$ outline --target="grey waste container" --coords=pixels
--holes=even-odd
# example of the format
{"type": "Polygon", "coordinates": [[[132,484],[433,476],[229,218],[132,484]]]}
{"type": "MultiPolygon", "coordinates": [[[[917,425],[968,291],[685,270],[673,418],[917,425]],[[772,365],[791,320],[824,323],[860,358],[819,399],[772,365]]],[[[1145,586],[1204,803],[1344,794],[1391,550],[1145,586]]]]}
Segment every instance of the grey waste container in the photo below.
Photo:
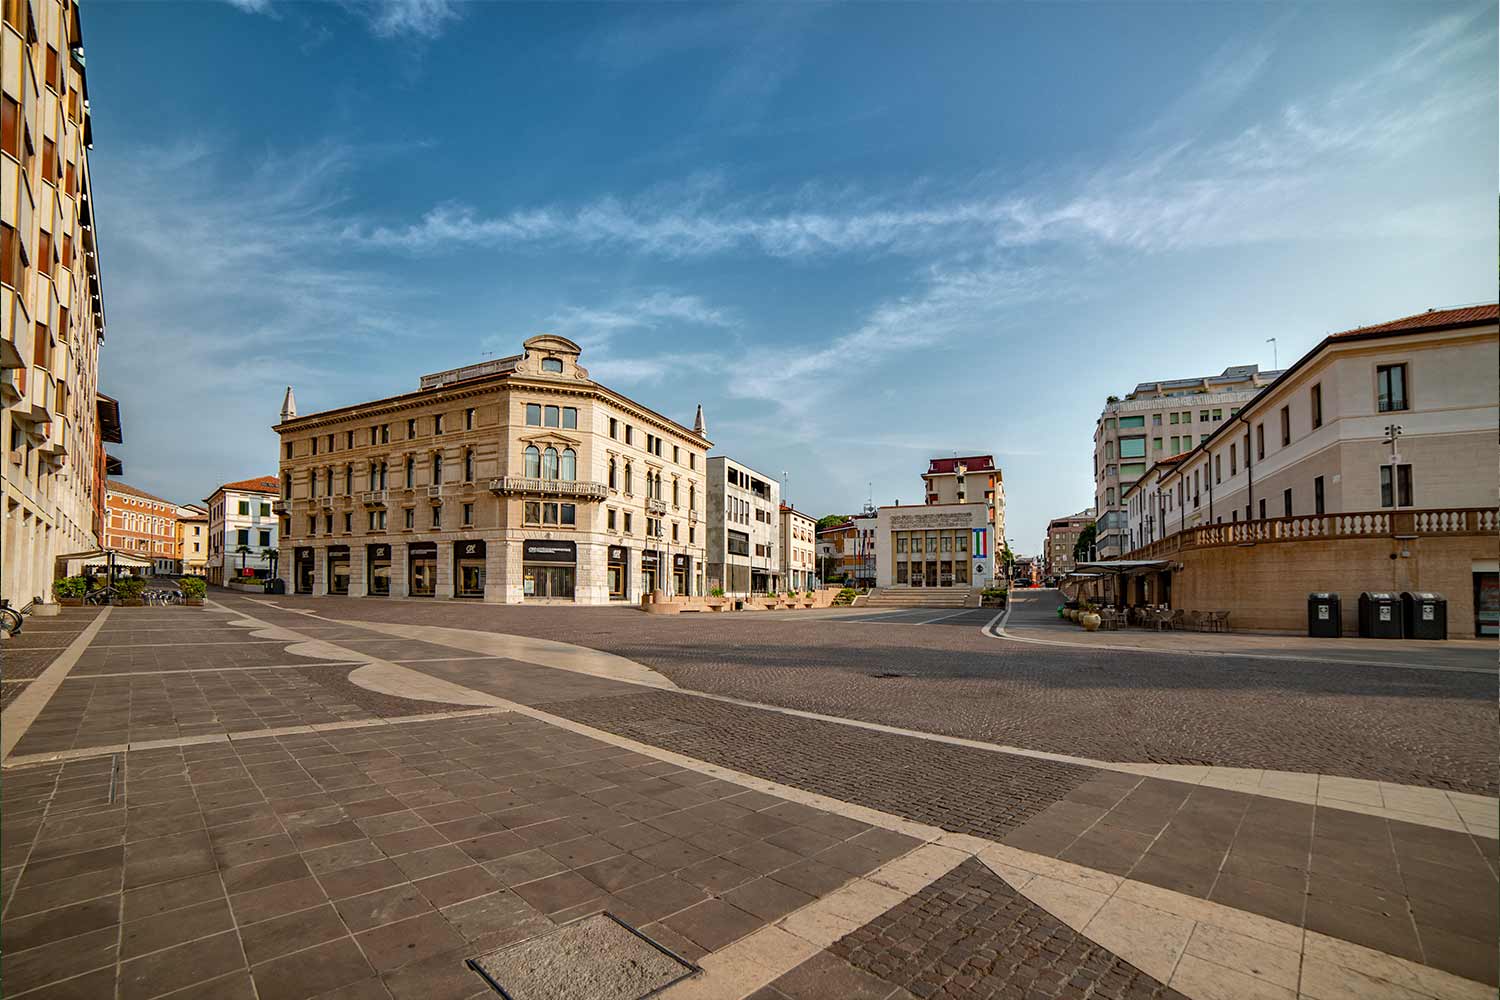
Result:
{"type": "Polygon", "coordinates": [[[1359,596],[1359,637],[1378,638],[1403,638],[1403,626],[1400,596],[1393,592],[1364,592],[1359,596]]]}
{"type": "Polygon", "coordinates": [[[1308,594],[1308,635],[1314,637],[1341,637],[1342,633],[1340,596],[1336,593],[1316,592],[1308,594]]]}
{"type": "Polygon", "coordinates": [[[1431,592],[1402,592],[1401,597],[1403,623],[1406,637],[1416,639],[1447,639],[1447,601],[1442,594],[1431,592]]]}

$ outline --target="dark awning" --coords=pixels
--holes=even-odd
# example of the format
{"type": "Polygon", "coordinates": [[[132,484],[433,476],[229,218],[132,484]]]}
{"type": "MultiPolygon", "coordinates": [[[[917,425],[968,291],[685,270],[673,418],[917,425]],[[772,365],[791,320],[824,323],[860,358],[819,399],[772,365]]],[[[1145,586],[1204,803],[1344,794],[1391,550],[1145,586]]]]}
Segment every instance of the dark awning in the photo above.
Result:
{"type": "Polygon", "coordinates": [[[119,404],[117,400],[102,393],[96,392],[98,418],[100,437],[102,441],[114,443],[122,443],[122,422],[119,404]]]}

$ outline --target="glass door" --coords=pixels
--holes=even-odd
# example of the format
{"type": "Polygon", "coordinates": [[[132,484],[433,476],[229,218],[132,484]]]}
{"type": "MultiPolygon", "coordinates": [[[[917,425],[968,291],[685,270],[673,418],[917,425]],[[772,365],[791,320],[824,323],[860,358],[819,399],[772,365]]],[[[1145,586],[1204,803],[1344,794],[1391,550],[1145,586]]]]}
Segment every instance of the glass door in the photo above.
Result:
{"type": "Polygon", "coordinates": [[[480,562],[463,562],[458,564],[458,587],[456,596],[466,598],[480,598],[484,597],[485,577],[485,571],[484,564],[480,562]]]}
{"type": "Polygon", "coordinates": [[[410,592],[412,596],[435,596],[436,566],[436,557],[429,555],[413,555],[410,560],[410,592]]]}
{"type": "Polygon", "coordinates": [[[608,568],[608,576],[609,596],[610,600],[626,600],[625,580],[626,576],[624,565],[617,563],[611,563],[608,568]]]}

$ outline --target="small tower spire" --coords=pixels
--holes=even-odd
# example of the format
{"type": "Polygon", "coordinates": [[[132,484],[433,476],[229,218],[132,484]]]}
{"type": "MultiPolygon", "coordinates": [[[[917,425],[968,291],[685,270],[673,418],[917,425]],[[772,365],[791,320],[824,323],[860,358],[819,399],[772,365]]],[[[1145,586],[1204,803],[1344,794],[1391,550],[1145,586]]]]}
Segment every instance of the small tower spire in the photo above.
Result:
{"type": "Polygon", "coordinates": [[[296,417],[297,415],[296,403],[294,395],[293,388],[289,385],[286,389],[280,415],[283,422],[296,417]]]}
{"type": "Polygon", "coordinates": [[[701,436],[706,436],[706,425],[702,405],[700,402],[697,407],[693,429],[695,433],[701,436]]]}

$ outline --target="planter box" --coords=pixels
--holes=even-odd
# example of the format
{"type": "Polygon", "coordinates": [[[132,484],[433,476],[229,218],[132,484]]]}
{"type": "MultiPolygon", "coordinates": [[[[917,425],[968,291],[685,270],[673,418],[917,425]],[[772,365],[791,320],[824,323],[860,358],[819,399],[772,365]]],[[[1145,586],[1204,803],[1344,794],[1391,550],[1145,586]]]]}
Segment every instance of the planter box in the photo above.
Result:
{"type": "Polygon", "coordinates": [[[84,603],[82,597],[59,597],[57,600],[59,605],[66,607],[81,607],[84,603]]]}
{"type": "Polygon", "coordinates": [[[144,607],[146,602],[141,598],[128,598],[120,601],[118,606],[127,607],[144,607]]]}
{"type": "Polygon", "coordinates": [[[204,606],[204,600],[201,598],[184,598],[184,605],[190,607],[200,607],[204,606]]]}

